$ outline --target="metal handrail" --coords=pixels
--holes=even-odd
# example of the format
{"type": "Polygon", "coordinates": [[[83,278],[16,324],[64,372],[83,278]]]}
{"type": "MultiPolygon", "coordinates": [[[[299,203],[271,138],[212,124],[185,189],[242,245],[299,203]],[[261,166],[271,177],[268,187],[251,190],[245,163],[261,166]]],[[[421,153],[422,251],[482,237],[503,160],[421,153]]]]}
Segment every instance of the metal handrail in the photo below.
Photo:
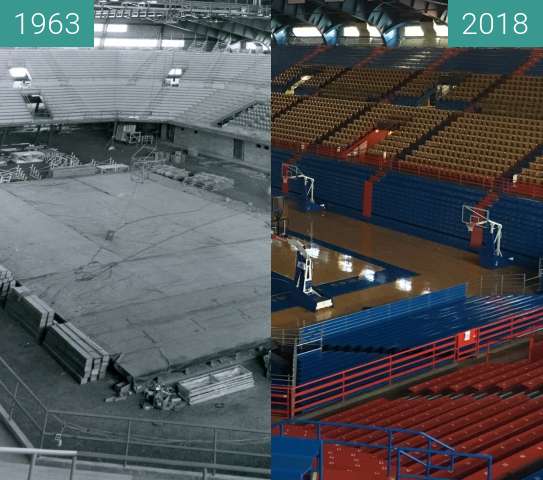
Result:
{"type": "Polygon", "coordinates": [[[71,464],[69,480],[74,480],[76,471],[77,457],[78,453],[77,451],[61,450],[37,449],[33,448],[0,447],[0,454],[16,454],[20,455],[31,456],[31,460],[27,476],[27,480],[32,480],[37,458],[39,456],[62,457],[72,458],[71,464]]]}
{"type": "MultiPolygon", "coordinates": [[[[291,425],[303,425],[315,428],[315,439],[324,444],[385,450],[387,455],[386,468],[388,478],[398,480],[402,478],[427,479],[433,470],[445,470],[452,474],[457,458],[481,459],[487,463],[488,480],[492,480],[492,466],[493,456],[485,454],[469,453],[458,451],[453,447],[422,431],[397,427],[386,427],[338,422],[331,422],[312,420],[291,419],[282,421],[274,425],[274,429],[279,429],[279,436],[284,436],[286,426],[291,425]],[[387,437],[380,442],[349,441],[331,438],[322,438],[322,427],[326,427],[364,431],[381,432],[387,437]],[[408,447],[396,444],[393,436],[398,433],[421,437],[426,440],[426,447],[408,447]],[[425,475],[417,475],[401,474],[401,464],[400,457],[405,456],[425,467],[425,475]],[[445,465],[434,465],[431,457],[436,455],[445,456],[449,458],[445,465]],[[394,464],[393,455],[396,451],[396,470],[394,473],[394,464]],[[413,454],[422,454],[421,458],[417,458],[413,454]]],[[[319,462],[319,469],[322,474],[322,458],[319,462]]]]}
{"type": "Polygon", "coordinates": [[[252,439],[244,442],[259,443],[268,441],[270,434],[264,431],[192,424],[172,421],[165,421],[117,416],[110,416],[79,412],[73,412],[48,409],[0,355],[0,367],[4,368],[16,381],[13,389],[0,379],[0,391],[7,393],[8,399],[4,405],[8,421],[14,421],[15,414],[19,413],[24,416],[25,423],[36,440],[35,445],[44,446],[47,439],[57,436],[56,430],[50,431],[51,422],[65,426],[70,424],[68,417],[111,422],[124,422],[128,428],[125,438],[108,438],[87,433],[81,437],[72,435],[68,432],[62,432],[62,438],[89,441],[113,442],[124,445],[124,455],[114,455],[85,451],[80,448],[79,457],[120,461],[126,466],[141,463],[153,463],[158,466],[187,467],[202,468],[206,479],[206,472],[219,471],[250,473],[261,475],[269,475],[269,469],[258,465],[269,458],[269,453],[264,453],[257,449],[250,451],[234,448],[230,445],[221,445],[220,433],[225,432],[229,438],[236,434],[240,434],[252,439]],[[195,428],[207,431],[205,442],[210,446],[179,446],[172,444],[161,444],[143,440],[134,435],[134,425],[141,424],[158,424],[168,427],[178,427],[184,430],[195,428]],[[168,457],[143,459],[138,456],[130,455],[130,446],[150,445],[162,447],[168,450],[179,448],[184,452],[200,452],[207,455],[212,460],[195,463],[191,465],[184,461],[171,461],[168,457]],[[243,456],[252,461],[245,466],[221,463],[219,455],[229,456],[234,454],[243,456]],[[29,399],[34,403],[30,408],[21,402],[21,392],[29,399]],[[32,415],[34,411],[39,411],[38,416],[32,415]]]}

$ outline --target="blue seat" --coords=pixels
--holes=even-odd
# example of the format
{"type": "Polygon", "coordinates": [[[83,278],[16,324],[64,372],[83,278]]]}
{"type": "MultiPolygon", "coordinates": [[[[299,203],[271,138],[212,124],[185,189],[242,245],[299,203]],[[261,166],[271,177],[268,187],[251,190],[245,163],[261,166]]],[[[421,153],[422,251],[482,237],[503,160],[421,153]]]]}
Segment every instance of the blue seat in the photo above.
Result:
{"type": "Polygon", "coordinates": [[[279,46],[273,46],[273,54],[271,57],[272,78],[276,76],[294,64],[300,61],[314,49],[317,47],[313,46],[287,46],[283,47],[279,46]]]}
{"type": "Polygon", "coordinates": [[[374,318],[357,313],[337,318],[338,325],[348,325],[345,321],[349,317],[361,316],[355,329],[351,325],[344,330],[339,326],[335,329],[330,327],[334,320],[328,322],[329,329],[322,336],[322,351],[320,347],[298,354],[297,359],[297,383],[300,384],[323,377],[382,358],[390,354],[433,342],[459,333],[491,323],[507,316],[519,313],[543,306],[543,295],[526,295],[516,296],[510,295],[496,297],[471,297],[443,303],[410,313],[389,317],[374,318]]]}
{"type": "Polygon", "coordinates": [[[523,49],[503,48],[491,49],[487,48],[481,49],[473,48],[475,49],[469,49],[457,55],[446,60],[438,69],[442,71],[459,71],[483,74],[510,74],[527,61],[531,53],[531,49],[523,49]]]}

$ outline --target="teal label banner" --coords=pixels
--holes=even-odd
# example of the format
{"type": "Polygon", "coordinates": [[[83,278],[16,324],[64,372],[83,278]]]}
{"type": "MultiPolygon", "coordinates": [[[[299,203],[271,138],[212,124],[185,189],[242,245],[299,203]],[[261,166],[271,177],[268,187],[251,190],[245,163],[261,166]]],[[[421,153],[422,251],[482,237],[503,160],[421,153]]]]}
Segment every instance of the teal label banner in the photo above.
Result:
{"type": "Polygon", "coordinates": [[[9,0],[1,3],[0,8],[0,48],[5,47],[94,47],[94,0],[9,0]]]}
{"type": "Polygon", "coordinates": [[[448,47],[543,47],[543,1],[539,0],[448,0],[448,22],[449,30],[448,47]]]}

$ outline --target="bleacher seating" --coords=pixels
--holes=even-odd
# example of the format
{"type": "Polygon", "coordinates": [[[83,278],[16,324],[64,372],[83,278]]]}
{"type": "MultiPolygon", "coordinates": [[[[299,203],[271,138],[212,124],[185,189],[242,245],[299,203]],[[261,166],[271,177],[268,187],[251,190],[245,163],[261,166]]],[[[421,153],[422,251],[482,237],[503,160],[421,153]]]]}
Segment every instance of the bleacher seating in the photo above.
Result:
{"type": "Polygon", "coordinates": [[[522,170],[518,177],[518,180],[523,182],[530,183],[538,185],[543,186],[543,155],[536,155],[532,161],[524,168],[522,170]]]}
{"type": "Polygon", "coordinates": [[[323,335],[322,348],[298,354],[297,362],[297,378],[299,384],[329,375],[395,353],[414,347],[426,344],[474,328],[496,321],[507,316],[543,307],[543,297],[526,295],[528,296],[474,297],[396,317],[375,322],[360,323],[359,327],[342,332],[323,335]]]}
{"type": "Polygon", "coordinates": [[[498,115],[524,118],[543,119],[543,77],[513,76],[504,82],[481,101],[480,105],[483,112],[498,115]]]}
{"type": "MultiPolygon", "coordinates": [[[[319,421],[285,423],[282,427],[283,435],[292,441],[304,439],[310,443],[317,438],[317,430],[324,443],[324,471],[332,478],[347,478],[354,465],[369,479],[387,478],[387,466],[391,467],[389,475],[397,473],[397,452],[399,448],[413,450],[410,457],[404,455],[399,460],[402,475],[425,475],[428,462],[434,467],[446,467],[447,471],[430,468],[430,478],[438,477],[459,480],[484,480],[488,471],[489,461],[472,455],[483,454],[492,457],[492,478],[496,480],[516,479],[537,480],[542,473],[538,471],[527,476],[525,472],[536,469],[541,463],[541,447],[543,440],[543,360],[527,360],[476,363],[413,385],[404,393],[397,393],[395,398],[382,396],[335,413],[322,415],[319,421]],[[425,452],[428,448],[440,451],[432,455],[425,452]],[[454,467],[450,467],[451,456],[455,456],[454,467]],[[341,446],[334,441],[342,442],[341,446]]],[[[295,451],[298,445],[291,443],[291,448],[295,451]]],[[[274,435],[280,434],[276,427],[274,435]]]]}
{"type": "Polygon", "coordinates": [[[477,364],[430,380],[410,387],[410,391],[415,394],[424,394],[483,392],[489,393],[498,392],[519,391],[532,392],[543,387],[543,360],[531,362],[526,360],[512,363],[491,363],[477,364]]]}
{"type": "MultiPolygon", "coordinates": [[[[321,437],[328,443],[327,447],[332,448],[335,440],[344,442],[343,449],[349,452],[348,456],[325,455],[325,471],[348,471],[354,456],[368,479],[385,478],[387,463],[387,429],[396,430],[393,442],[395,448],[420,449],[412,454],[420,463],[406,457],[400,458],[401,472],[407,475],[425,475],[425,450],[428,446],[428,436],[436,438],[451,451],[469,455],[481,453],[490,454],[494,457],[492,472],[494,480],[519,477],[507,476],[524,469],[534,462],[535,455],[523,455],[530,447],[540,446],[543,439],[543,397],[534,398],[518,395],[503,398],[492,394],[481,397],[467,395],[458,397],[444,396],[436,398],[420,396],[415,398],[403,397],[392,400],[380,398],[321,419],[325,424],[320,427],[321,437]],[[356,442],[371,445],[367,447],[348,447],[356,442]],[[339,423],[338,427],[327,423],[339,423]]],[[[483,480],[486,476],[488,463],[482,459],[459,457],[454,461],[454,468],[448,474],[441,471],[436,474],[440,478],[483,480]]],[[[315,439],[316,423],[307,425],[285,425],[284,429],[285,435],[291,438],[315,439]]],[[[442,454],[432,455],[431,461],[434,466],[450,466],[450,456],[442,454]]],[[[392,468],[396,470],[396,450],[392,450],[392,468]]],[[[447,451],[440,444],[434,444],[433,450],[447,451]]]]}
{"type": "Polygon", "coordinates": [[[295,96],[276,92],[272,92],[271,97],[271,107],[272,117],[294,104],[301,100],[300,97],[295,96]]]}
{"type": "Polygon", "coordinates": [[[345,67],[352,67],[359,63],[369,56],[373,51],[374,49],[370,47],[343,47],[333,47],[323,50],[311,59],[311,63],[326,65],[335,65],[345,67]]]}
{"type": "Polygon", "coordinates": [[[271,128],[271,112],[270,103],[256,103],[240,112],[232,119],[223,125],[223,127],[232,127],[245,129],[269,131],[271,128]]]}
{"type": "Polygon", "coordinates": [[[407,80],[409,76],[414,72],[410,70],[391,70],[361,67],[363,68],[354,68],[345,72],[338,78],[324,87],[319,93],[323,96],[340,99],[349,99],[363,101],[373,101],[378,100],[407,80]]]}
{"type": "Polygon", "coordinates": [[[368,67],[376,68],[399,69],[415,70],[419,69],[423,69],[427,67],[443,54],[443,49],[439,48],[407,48],[400,48],[388,49],[382,54],[373,59],[368,63],[368,67]]]}
{"type": "Polygon", "coordinates": [[[543,58],[536,63],[528,70],[525,73],[530,76],[539,76],[543,75],[543,58]]]}
{"type": "Polygon", "coordinates": [[[428,92],[433,91],[438,84],[442,76],[441,72],[435,71],[424,71],[409,82],[397,91],[393,102],[406,105],[418,105],[421,98],[425,96],[428,92]]]}
{"type": "Polygon", "coordinates": [[[530,49],[524,49],[502,48],[500,49],[474,48],[472,49],[467,49],[459,54],[446,60],[438,69],[442,71],[457,72],[459,71],[486,74],[508,74],[514,71],[527,60],[530,54],[530,49]]]}
{"type": "Polygon", "coordinates": [[[355,113],[363,108],[364,104],[358,101],[343,100],[320,97],[309,97],[296,104],[280,116],[275,118],[272,127],[272,137],[286,141],[310,144],[321,138],[355,113]],[[307,122],[310,117],[313,122],[307,122]]]}
{"type": "Polygon", "coordinates": [[[542,122],[535,120],[515,119],[483,114],[466,113],[432,137],[411,154],[406,157],[406,164],[415,168],[419,165],[425,167],[433,167],[443,172],[462,172],[482,181],[486,178],[492,178],[504,174],[538,146],[541,141],[542,122]]]}
{"type": "MultiPolygon", "coordinates": [[[[535,72],[543,64],[538,51],[527,49],[461,49],[453,54],[424,60],[432,69],[420,72],[409,59],[419,56],[417,49],[401,49],[370,54],[353,68],[347,60],[336,63],[346,68],[336,79],[316,90],[310,98],[273,94],[272,106],[274,118],[273,138],[284,146],[289,142],[291,148],[325,153],[341,159],[377,165],[377,157],[394,158],[379,174],[373,186],[371,220],[379,224],[462,248],[467,248],[468,232],[459,220],[462,204],[476,205],[491,189],[503,190],[502,198],[491,212],[503,225],[502,249],[520,261],[531,262],[543,252],[543,241],[538,234],[522,235],[526,228],[533,231],[539,217],[533,217],[536,201],[517,201],[504,193],[543,198],[543,172],[543,119],[541,109],[543,84],[535,72]],[[366,156],[357,144],[381,122],[394,126],[392,134],[375,144],[370,143],[366,156]],[[435,99],[437,107],[423,107],[435,99]],[[345,100],[357,102],[346,107],[345,100]]],[[[339,162],[327,162],[321,158],[319,169],[315,170],[317,199],[339,212],[362,218],[363,182],[368,179],[366,173],[344,180],[348,168],[339,162]]],[[[341,47],[322,49],[304,65],[334,63],[332,53],[342,52],[341,47]]],[[[355,51],[347,50],[345,58],[352,58],[355,51]]]]}
{"type": "Polygon", "coordinates": [[[407,175],[391,172],[374,185],[373,212],[373,218],[378,223],[416,235],[422,235],[431,240],[444,242],[460,247],[464,247],[469,238],[469,233],[461,221],[462,204],[475,205],[484,197],[484,191],[444,182],[440,182],[411,175],[407,175]]]}
{"type": "Polygon", "coordinates": [[[389,157],[394,155],[413,144],[426,133],[447,118],[449,113],[442,111],[389,104],[384,103],[374,105],[361,116],[348,124],[322,143],[334,147],[345,147],[362,138],[370,131],[379,128],[379,125],[384,123],[401,125],[393,131],[390,136],[369,150],[371,154],[382,156],[383,152],[387,152],[389,157]]]}
{"type": "Polygon", "coordinates": [[[490,209],[490,215],[493,220],[504,224],[502,242],[502,247],[516,257],[530,257],[535,260],[540,257],[543,250],[543,226],[540,224],[543,218],[543,202],[532,200],[506,195],[502,195],[499,199],[490,209]]]}
{"type": "Polygon", "coordinates": [[[84,122],[135,119],[154,121],[181,121],[211,127],[224,118],[251,102],[267,103],[269,98],[265,86],[269,81],[270,56],[176,51],[171,50],[155,51],[72,49],[58,49],[39,51],[32,49],[18,49],[0,51],[0,64],[4,65],[4,72],[0,78],[0,99],[10,108],[3,108],[0,113],[0,125],[18,125],[32,123],[32,118],[26,107],[21,94],[24,90],[14,89],[7,70],[13,66],[23,66],[28,69],[32,78],[31,92],[36,92],[43,96],[55,123],[80,121],[84,122]],[[165,78],[172,68],[183,68],[179,87],[173,88],[165,85],[165,78]]]}
{"type": "MultiPolygon", "coordinates": [[[[324,158],[313,155],[303,155],[297,164],[305,174],[316,179],[315,184],[315,197],[320,202],[326,203],[327,207],[355,215],[360,214],[361,210],[360,206],[364,183],[374,172],[374,168],[324,158]]],[[[281,188],[281,175],[280,166],[281,162],[274,150],[272,154],[272,186],[276,191],[281,188]]],[[[297,194],[302,193],[295,190],[291,192],[297,194]]]]}
{"type": "Polygon", "coordinates": [[[467,74],[457,83],[453,83],[451,87],[439,100],[437,104],[440,107],[459,110],[463,109],[481,95],[481,93],[497,82],[502,77],[499,75],[477,74],[467,74]]]}
{"type": "Polygon", "coordinates": [[[278,74],[282,72],[292,65],[300,61],[313,50],[315,50],[315,46],[298,45],[288,46],[289,47],[274,46],[272,58],[271,69],[272,78],[275,78],[278,74]]]}

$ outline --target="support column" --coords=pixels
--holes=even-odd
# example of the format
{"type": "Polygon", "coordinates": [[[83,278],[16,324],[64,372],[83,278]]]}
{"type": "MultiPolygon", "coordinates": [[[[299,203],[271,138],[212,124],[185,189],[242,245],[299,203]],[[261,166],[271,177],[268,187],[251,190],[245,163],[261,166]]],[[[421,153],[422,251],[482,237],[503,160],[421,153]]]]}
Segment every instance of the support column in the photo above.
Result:
{"type": "Polygon", "coordinates": [[[9,132],[9,128],[5,128],[4,130],[3,128],[2,135],[0,141],[0,146],[6,144],[7,139],[9,132]]]}
{"type": "Polygon", "coordinates": [[[41,125],[38,125],[37,130],[37,132],[34,140],[34,144],[36,144],[37,146],[39,137],[41,130],[41,125]]]}
{"type": "Polygon", "coordinates": [[[54,125],[50,125],[49,128],[48,142],[48,146],[51,146],[52,142],[54,129],[55,127],[54,125]]]}
{"type": "Polygon", "coordinates": [[[370,218],[372,214],[372,210],[373,188],[373,183],[371,180],[367,180],[364,182],[363,193],[363,202],[362,207],[363,217],[370,218]]]}

